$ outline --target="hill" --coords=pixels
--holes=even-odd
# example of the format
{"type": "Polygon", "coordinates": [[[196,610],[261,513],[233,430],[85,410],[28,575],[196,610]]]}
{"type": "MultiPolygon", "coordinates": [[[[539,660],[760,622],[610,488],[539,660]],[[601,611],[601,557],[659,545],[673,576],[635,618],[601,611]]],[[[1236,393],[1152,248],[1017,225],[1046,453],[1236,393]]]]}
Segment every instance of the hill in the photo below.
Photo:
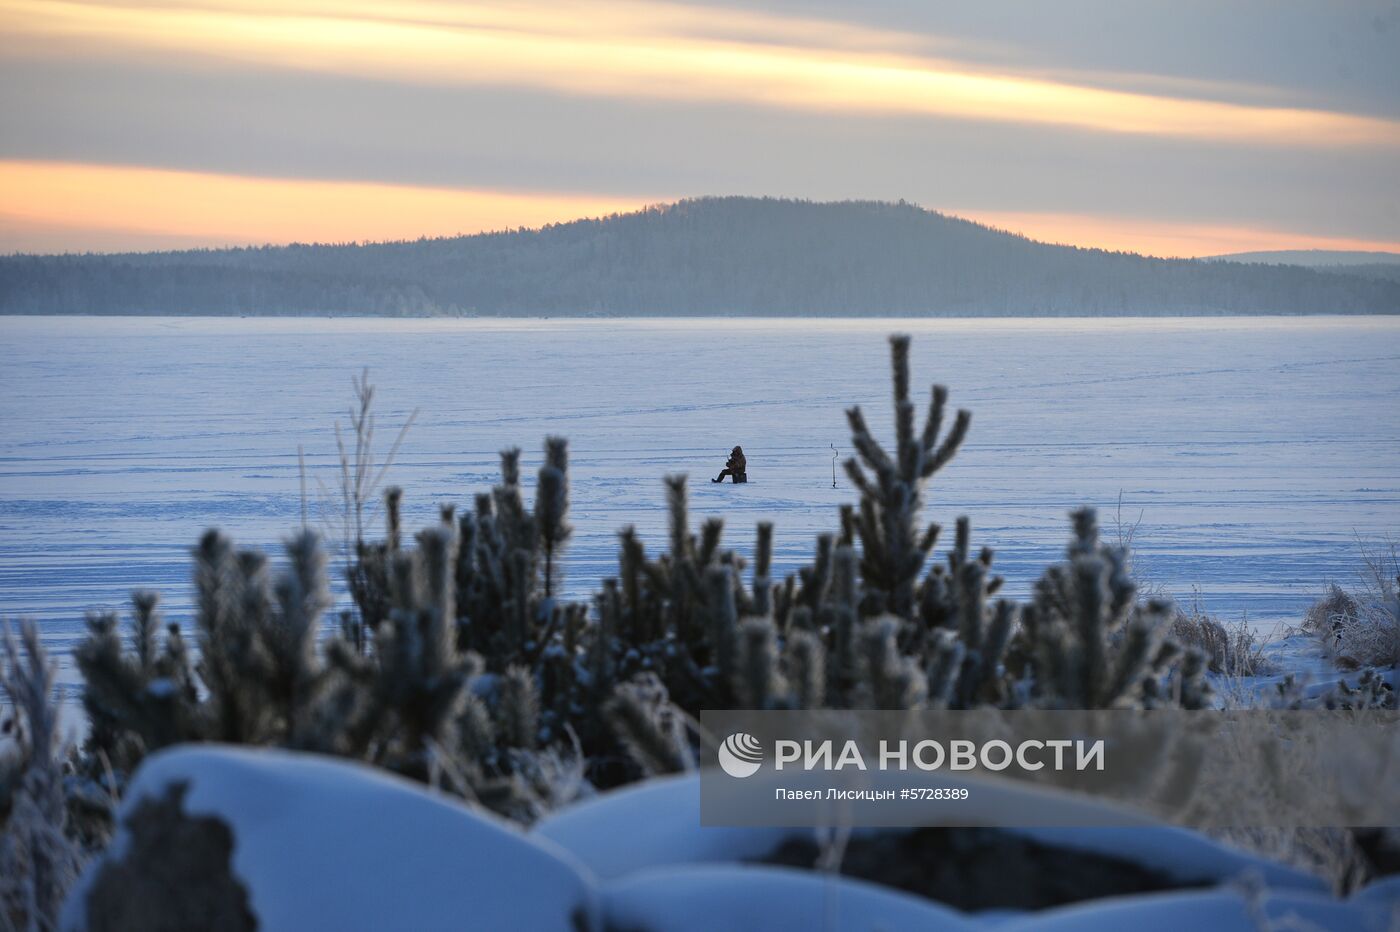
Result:
{"type": "Polygon", "coordinates": [[[1364,266],[1384,264],[1400,264],[1400,253],[1375,251],[1312,250],[1276,250],[1238,253],[1207,257],[1211,260],[1269,264],[1292,265],[1313,268],[1327,268],[1364,266]]]}
{"type": "Polygon", "coordinates": [[[1034,315],[1400,313],[1400,283],[1285,266],[1163,259],[1041,243],[904,203],[832,203],[729,197],[690,200],[622,215],[491,234],[375,244],[307,245],[115,255],[15,256],[0,258],[0,313],[10,314],[355,315],[1034,315]]]}

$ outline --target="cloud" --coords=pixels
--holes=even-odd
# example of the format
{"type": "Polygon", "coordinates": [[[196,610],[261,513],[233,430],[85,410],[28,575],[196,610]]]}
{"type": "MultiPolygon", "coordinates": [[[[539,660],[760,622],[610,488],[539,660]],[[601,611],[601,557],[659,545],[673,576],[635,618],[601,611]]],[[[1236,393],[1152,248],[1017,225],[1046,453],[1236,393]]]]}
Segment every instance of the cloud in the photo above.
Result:
{"type": "Polygon", "coordinates": [[[138,187],[158,203],[86,189],[83,202],[4,194],[0,249],[155,248],[182,244],[389,238],[524,225],[704,194],[907,199],[1049,237],[1149,252],[1400,241],[1400,203],[1382,195],[1400,184],[1400,8],[1373,1],[1173,0],[1127,6],[1115,0],[1063,0],[1054,4],[763,0],[762,10],[732,1],[0,0],[0,172],[7,162],[42,166],[52,182],[81,168],[87,180],[146,178],[138,187]],[[171,204],[199,197],[198,185],[227,195],[201,216],[183,216],[171,204]],[[302,205],[291,217],[274,209],[280,201],[302,205]],[[348,183],[331,205],[326,183],[348,183]],[[10,211],[15,196],[27,198],[23,216],[10,211]]]}
{"type": "Polygon", "coordinates": [[[1249,148],[1146,136],[1104,136],[1067,129],[912,117],[839,115],[717,104],[581,98],[522,89],[420,86],[289,70],[183,71],[167,64],[126,66],[110,62],[41,63],[0,61],[0,159],[121,164],[228,175],[358,181],[424,187],[579,193],[628,201],[735,192],[820,198],[908,198],[936,208],[1104,214],[1371,238],[1400,238],[1400,204],[1374,195],[1397,184],[1394,154],[1369,149],[1272,151],[1265,160],[1249,148]]]}
{"type": "Polygon", "coordinates": [[[1282,230],[1233,224],[1176,222],[1098,214],[1054,212],[990,211],[975,209],[953,212],[968,219],[1045,242],[1174,258],[1188,258],[1258,251],[1304,249],[1374,251],[1400,253],[1400,239],[1373,239],[1339,236],[1322,236],[1294,230],[1282,230]]]}
{"type": "MultiPolygon", "coordinates": [[[[1137,0],[1055,0],[1051,2],[984,0],[975,3],[937,0],[763,0],[767,11],[848,21],[865,28],[956,38],[960,56],[988,70],[1004,69],[1078,83],[1241,102],[1274,103],[1400,118],[1400,6],[1393,0],[1288,0],[1137,0]]],[[[725,9],[730,0],[716,0],[717,9],[725,9]]]]}
{"type": "Polygon", "coordinates": [[[899,32],[801,18],[615,0],[480,7],[425,0],[391,4],[313,0],[253,0],[195,5],[0,0],[9,49],[73,48],[96,54],[158,54],[191,61],[229,60],[262,67],[281,67],[436,84],[503,85],[579,95],[675,101],[727,101],[775,108],[874,115],[896,114],[1076,128],[1100,133],[1149,135],[1270,146],[1400,148],[1400,121],[1293,106],[1267,106],[1193,97],[1150,94],[1088,84],[986,68],[925,52],[937,39],[912,40],[899,32]]]}
{"type": "Polygon", "coordinates": [[[103,165],[0,161],[0,251],[46,251],[63,241],[65,251],[159,248],[273,243],[411,239],[516,228],[631,210],[647,202],[637,198],[614,198],[546,192],[502,192],[363,183],[260,178],[103,165]]]}

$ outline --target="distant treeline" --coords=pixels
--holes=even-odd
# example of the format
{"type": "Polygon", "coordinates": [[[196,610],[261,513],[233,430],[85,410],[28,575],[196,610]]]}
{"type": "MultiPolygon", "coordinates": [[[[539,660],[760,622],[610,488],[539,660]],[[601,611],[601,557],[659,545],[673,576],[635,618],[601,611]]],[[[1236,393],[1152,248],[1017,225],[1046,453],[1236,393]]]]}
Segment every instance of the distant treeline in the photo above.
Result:
{"type": "Polygon", "coordinates": [[[1066,315],[1400,313],[1400,281],[1348,267],[1322,271],[1290,266],[1149,258],[1138,255],[1049,245],[902,203],[818,203],[763,198],[705,198],[604,218],[501,233],[380,244],[308,245],[134,254],[0,257],[0,314],[337,315],[1066,315]]]}

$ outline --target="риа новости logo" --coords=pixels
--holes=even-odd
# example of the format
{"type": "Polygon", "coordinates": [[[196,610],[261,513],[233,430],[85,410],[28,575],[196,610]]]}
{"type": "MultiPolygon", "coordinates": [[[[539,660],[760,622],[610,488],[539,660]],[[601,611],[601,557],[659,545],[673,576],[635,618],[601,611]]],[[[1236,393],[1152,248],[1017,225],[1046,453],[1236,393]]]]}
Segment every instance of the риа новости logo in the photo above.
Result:
{"type": "Polygon", "coordinates": [[[739,778],[749,777],[758,771],[762,763],[763,751],[762,744],[750,734],[740,732],[733,734],[726,738],[719,748],[718,755],[719,764],[725,773],[732,777],[739,778]]]}

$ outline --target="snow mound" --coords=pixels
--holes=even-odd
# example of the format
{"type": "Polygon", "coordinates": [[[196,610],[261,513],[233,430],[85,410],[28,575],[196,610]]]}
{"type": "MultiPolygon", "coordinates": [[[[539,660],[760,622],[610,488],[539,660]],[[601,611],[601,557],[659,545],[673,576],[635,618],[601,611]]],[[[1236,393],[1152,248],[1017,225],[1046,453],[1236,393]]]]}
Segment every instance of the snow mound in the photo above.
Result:
{"type": "MultiPolygon", "coordinates": [[[[529,837],[501,819],[467,807],[399,777],[355,763],[310,754],[210,745],[189,745],[162,752],[146,760],[135,774],[119,813],[123,821],[142,800],[163,798],[169,789],[185,783],[184,813],[190,817],[211,816],[222,820],[233,833],[232,873],[246,888],[261,929],[358,928],[446,929],[477,928],[597,928],[598,902],[590,879],[562,852],[542,839],[529,837]]],[[[86,893],[107,861],[122,859],[131,834],[123,824],[106,855],[91,865],[66,902],[62,928],[85,928],[86,893]]]]}
{"type": "Polygon", "coordinates": [[[1389,875],[1373,881],[1353,894],[1350,901],[1371,908],[1380,908],[1400,915],[1400,875],[1389,875]]]}
{"type": "Polygon", "coordinates": [[[1387,912],[1312,894],[1266,892],[1254,899],[1239,891],[1219,890],[1149,894],[1096,901],[1050,910],[995,926],[997,932],[1115,932],[1131,928],[1132,932],[1180,932],[1185,928],[1216,932],[1258,932],[1262,929],[1343,930],[1350,932],[1385,932],[1389,929],[1387,912]]]}
{"type": "Polygon", "coordinates": [[[917,929],[929,932],[971,932],[982,927],[960,913],[919,898],[866,883],[825,874],[781,868],[725,865],[672,868],[641,872],[606,886],[603,892],[604,910],[609,929],[645,929],[649,932],[712,932],[717,929],[817,929],[834,932],[917,929]]]}
{"type": "Polygon", "coordinates": [[[686,864],[741,861],[762,857],[801,829],[730,827],[707,827],[700,825],[700,790],[698,775],[687,774],[655,778],[601,795],[549,815],[535,825],[533,832],[575,855],[600,879],[613,879],[652,867],[686,864]]]}
{"type": "MultiPolygon", "coordinates": [[[[553,814],[536,825],[535,832],[574,854],[600,878],[611,879],[658,866],[700,863],[733,862],[762,858],[789,838],[813,837],[814,829],[769,827],[706,827],[700,825],[700,777],[695,773],[653,780],[607,793],[553,814]]],[[[1325,892],[1327,886],[1319,877],[1233,849],[1190,830],[1148,822],[1132,827],[1022,827],[1003,824],[1018,812],[1033,812],[1037,807],[1074,805],[1087,810],[1101,804],[1079,798],[1068,804],[1063,793],[1036,787],[1014,785],[1004,781],[978,783],[977,801],[1004,822],[999,830],[1030,839],[1044,845],[1112,857],[1165,875],[1188,885],[1223,883],[1250,873],[1271,887],[1325,892]]],[[[857,829],[857,836],[901,829],[857,829]]]]}
{"type": "Polygon", "coordinates": [[[1186,884],[1223,883],[1248,875],[1259,877],[1268,887],[1322,893],[1328,890],[1326,882],[1318,876],[1229,847],[1191,830],[1172,826],[1154,825],[1141,827],[1086,827],[1082,828],[1048,827],[1007,828],[1012,832],[1046,845],[1110,856],[1161,872],[1186,884]]]}

